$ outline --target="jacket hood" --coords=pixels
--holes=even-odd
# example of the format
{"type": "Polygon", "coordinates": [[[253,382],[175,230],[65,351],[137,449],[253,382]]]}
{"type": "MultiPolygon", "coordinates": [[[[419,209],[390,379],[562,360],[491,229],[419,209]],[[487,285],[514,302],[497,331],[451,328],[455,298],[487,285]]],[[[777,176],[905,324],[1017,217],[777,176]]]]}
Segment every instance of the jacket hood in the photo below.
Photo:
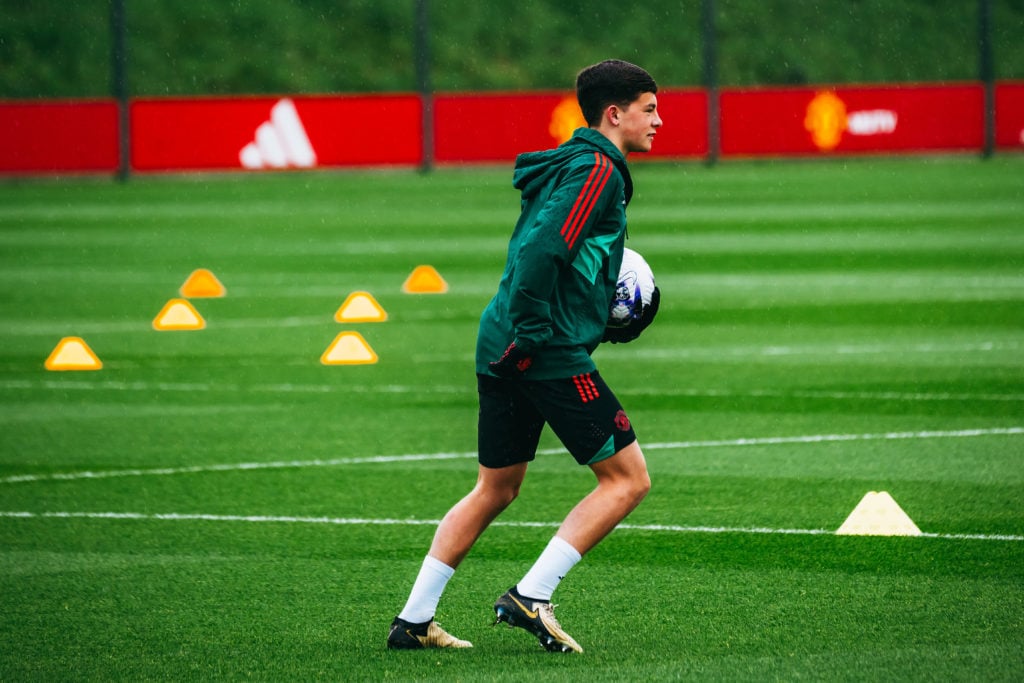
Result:
{"type": "Polygon", "coordinates": [[[601,132],[588,128],[578,128],[568,141],[552,149],[521,154],[517,157],[513,178],[513,186],[522,192],[524,199],[528,199],[535,195],[548,183],[552,176],[562,172],[565,166],[582,155],[592,155],[596,151],[608,156],[622,176],[625,184],[625,198],[627,205],[632,195],[632,182],[625,159],[619,150],[601,132]]]}

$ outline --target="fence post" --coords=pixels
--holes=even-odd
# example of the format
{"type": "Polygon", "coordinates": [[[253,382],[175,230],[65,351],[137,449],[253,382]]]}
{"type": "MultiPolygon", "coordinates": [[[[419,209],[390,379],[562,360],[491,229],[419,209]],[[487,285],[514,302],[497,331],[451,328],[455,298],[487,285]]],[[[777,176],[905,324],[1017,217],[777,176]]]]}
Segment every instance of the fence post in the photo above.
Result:
{"type": "Polygon", "coordinates": [[[720,145],[719,110],[717,83],[717,60],[714,0],[701,0],[701,28],[703,65],[702,69],[703,83],[707,94],[708,148],[706,163],[713,166],[717,163],[720,145]]]}
{"type": "Polygon", "coordinates": [[[428,172],[432,169],[434,161],[433,106],[433,97],[430,78],[429,13],[428,0],[417,0],[415,10],[415,57],[417,88],[420,98],[422,110],[421,124],[422,130],[422,159],[421,168],[422,172],[428,172]]]}
{"type": "Polygon", "coordinates": [[[122,181],[127,180],[130,173],[130,123],[127,78],[126,22],[124,0],[111,0],[111,38],[112,94],[117,103],[118,113],[119,154],[117,178],[122,181]]]}
{"type": "Polygon", "coordinates": [[[979,76],[984,88],[984,138],[983,157],[988,158],[993,155],[995,147],[995,85],[994,62],[991,37],[992,11],[991,0],[979,0],[978,8],[979,46],[979,76]]]}

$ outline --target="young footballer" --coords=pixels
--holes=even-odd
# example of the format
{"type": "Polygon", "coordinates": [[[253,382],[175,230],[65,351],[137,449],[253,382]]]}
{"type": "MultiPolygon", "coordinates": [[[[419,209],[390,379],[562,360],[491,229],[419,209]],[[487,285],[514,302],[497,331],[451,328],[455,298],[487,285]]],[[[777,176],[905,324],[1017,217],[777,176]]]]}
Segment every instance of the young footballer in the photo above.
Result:
{"type": "Polygon", "coordinates": [[[581,646],[563,630],[553,613],[552,594],[570,569],[625,518],[643,499],[651,486],[645,460],[626,413],[595,367],[591,354],[602,341],[627,342],[637,337],[656,315],[661,295],[657,289],[640,317],[625,329],[605,328],[622,258],[626,231],[625,210],[633,191],[626,160],[627,154],[648,152],[662,122],[657,109],[657,84],[645,70],[624,61],[608,60],[583,69],[576,78],[577,99],[589,127],[577,129],[570,140],[554,149],[519,155],[512,183],[522,194],[522,210],[510,240],[506,266],[496,294],[482,313],[476,351],[479,404],[478,449],[479,468],[476,486],[443,517],[402,612],[393,620],[387,642],[389,648],[471,647],[471,643],[448,634],[433,619],[445,585],[483,531],[517,496],[530,462],[534,459],[543,425],[548,424],[577,462],[595,473],[598,485],[572,509],[530,570],[494,604],[497,620],[530,632],[550,651],[582,652],[581,646]]]}

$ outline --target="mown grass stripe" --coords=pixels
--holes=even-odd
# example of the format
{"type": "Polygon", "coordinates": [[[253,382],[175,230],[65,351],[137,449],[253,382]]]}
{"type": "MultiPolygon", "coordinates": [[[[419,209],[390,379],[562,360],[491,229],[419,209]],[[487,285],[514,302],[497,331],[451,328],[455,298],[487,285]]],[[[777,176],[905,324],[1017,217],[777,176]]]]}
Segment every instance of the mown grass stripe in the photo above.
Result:
{"type": "MultiPolygon", "coordinates": [[[[360,385],[348,383],[342,388],[334,384],[314,384],[287,382],[268,384],[245,384],[222,382],[163,382],[102,380],[94,381],[12,379],[0,381],[0,389],[17,390],[102,391],[226,392],[301,394],[351,393],[360,394],[413,394],[424,391],[424,387],[398,384],[360,385]]],[[[615,391],[620,396],[674,396],[700,398],[756,398],[858,400],[927,402],[944,401],[1018,402],[1024,401],[1024,393],[877,391],[801,390],[788,391],[760,389],[739,390],[710,388],[692,388],[628,387],[615,391]]],[[[459,394],[468,393],[473,389],[465,385],[448,385],[432,384],[429,388],[431,393],[459,394]]],[[[245,365],[240,360],[236,365],[245,365]]]]}
{"type": "MultiPolygon", "coordinates": [[[[295,469],[363,464],[391,463],[476,458],[476,452],[443,452],[428,454],[383,455],[354,458],[343,458],[234,463],[140,469],[129,469],[59,473],[14,475],[0,478],[0,484],[11,484],[56,481],[103,479],[121,477],[157,476],[272,469],[295,469]]],[[[762,446],[862,441],[958,438],[968,438],[988,436],[1010,436],[1024,434],[1024,427],[995,428],[933,431],[918,431],[854,434],[826,434],[668,442],[643,444],[646,451],[725,447],[762,446]]],[[[540,454],[555,454],[563,452],[561,448],[539,449],[540,454]]]]}

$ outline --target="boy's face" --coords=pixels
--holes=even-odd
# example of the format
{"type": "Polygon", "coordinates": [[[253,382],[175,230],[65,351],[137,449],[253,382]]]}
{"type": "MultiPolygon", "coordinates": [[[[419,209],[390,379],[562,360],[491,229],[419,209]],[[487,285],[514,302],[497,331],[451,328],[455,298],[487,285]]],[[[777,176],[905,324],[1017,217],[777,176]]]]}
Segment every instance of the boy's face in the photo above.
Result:
{"type": "Polygon", "coordinates": [[[657,99],[654,93],[643,93],[624,110],[620,110],[619,117],[621,138],[625,153],[638,152],[645,153],[650,151],[657,129],[662,125],[662,121],[657,111],[657,99]]]}

